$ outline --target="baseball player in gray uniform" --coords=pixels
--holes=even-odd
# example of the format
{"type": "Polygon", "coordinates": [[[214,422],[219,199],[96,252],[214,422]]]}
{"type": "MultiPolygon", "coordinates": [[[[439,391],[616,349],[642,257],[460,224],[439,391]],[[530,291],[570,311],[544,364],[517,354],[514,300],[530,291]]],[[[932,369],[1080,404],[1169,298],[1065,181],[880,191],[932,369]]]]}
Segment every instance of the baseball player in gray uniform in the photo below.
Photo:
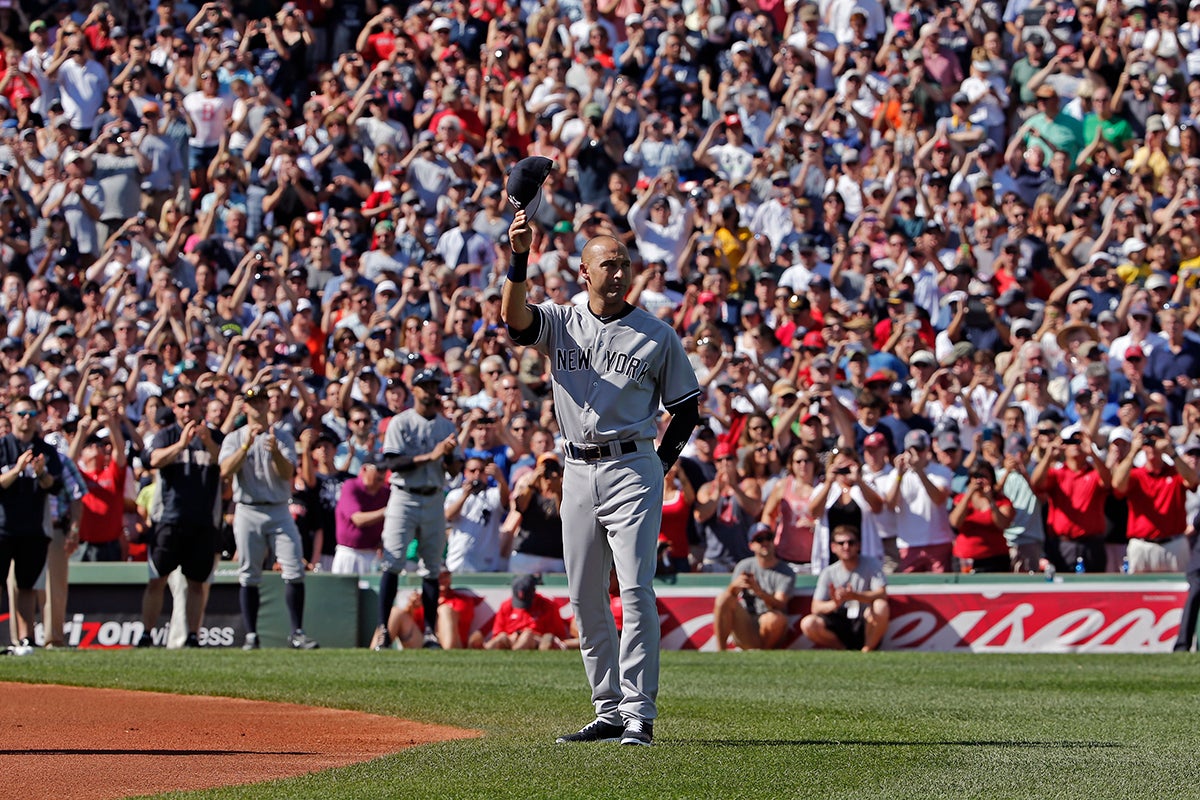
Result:
{"type": "Polygon", "coordinates": [[[580,633],[581,650],[597,718],[577,732],[557,738],[558,743],[619,741],[628,745],[652,745],[658,686],[660,627],[653,588],[665,473],[674,463],[698,421],[698,383],[679,339],[669,325],[624,300],[633,282],[630,258],[624,245],[610,236],[596,236],[583,247],[579,276],[587,291],[587,306],[527,305],[525,273],[532,236],[525,210],[519,210],[509,230],[514,262],[503,290],[502,315],[516,343],[531,346],[550,359],[556,416],[565,442],[566,460],[562,508],[564,549],[570,599],[580,633]],[[610,569],[615,565],[624,611],[623,633],[618,639],[608,595],[610,569]],[[673,417],[657,450],[654,445],[661,406],[673,417]]]}
{"type": "Polygon", "coordinates": [[[391,493],[385,513],[382,541],[383,560],[379,591],[380,628],[375,635],[376,650],[386,650],[391,646],[386,624],[398,590],[398,577],[405,567],[407,549],[415,536],[418,542],[418,552],[423,564],[422,601],[426,624],[423,648],[440,649],[435,629],[439,592],[438,579],[446,547],[446,523],[444,509],[446,473],[457,474],[463,464],[456,426],[440,413],[442,375],[437,369],[423,369],[412,378],[413,407],[393,417],[385,434],[383,446],[384,465],[391,471],[391,493]]]}
{"type": "Polygon", "coordinates": [[[285,586],[285,600],[292,626],[289,643],[293,649],[315,649],[319,644],[305,634],[303,628],[304,590],[304,565],[301,539],[289,510],[289,502],[296,461],[294,438],[286,429],[268,422],[268,398],[265,386],[252,385],[244,393],[247,423],[226,436],[221,446],[219,455],[221,478],[233,478],[233,498],[236,504],[233,527],[239,562],[240,607],[247,632],[243,649],[252,650],[260,647],[257,625],[260,598],[259,589],[264,561],[271,551],[280,565],[285,586]]]}

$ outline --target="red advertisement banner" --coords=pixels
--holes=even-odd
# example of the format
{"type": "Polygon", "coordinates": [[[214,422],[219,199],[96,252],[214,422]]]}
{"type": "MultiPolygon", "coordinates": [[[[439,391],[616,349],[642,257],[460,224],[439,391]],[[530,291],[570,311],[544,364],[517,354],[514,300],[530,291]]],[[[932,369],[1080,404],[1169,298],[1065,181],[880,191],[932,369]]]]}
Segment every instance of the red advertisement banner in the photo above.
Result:
{"type": "MultiPolygon", "coordinates": [[[[1170,651],[1176,638],[1186,589],[1184,582],[1118,582],[1076,588],[1060,585],[981,588],[969,585],[891,587],[891,623],[882,645],[885,650],[901,650],[1022,653],[1059,652],[1144,653],[1170,651]]],[[[712,623],[713,597],[679,596],[668,590],[659,592],[664,649],[714,650],[712,623]]],[[[799,635],[799,620],[809,611],[810,594],[794,598],[790,607],[790,649],[811,649],[812,643],[799,635]]]]}

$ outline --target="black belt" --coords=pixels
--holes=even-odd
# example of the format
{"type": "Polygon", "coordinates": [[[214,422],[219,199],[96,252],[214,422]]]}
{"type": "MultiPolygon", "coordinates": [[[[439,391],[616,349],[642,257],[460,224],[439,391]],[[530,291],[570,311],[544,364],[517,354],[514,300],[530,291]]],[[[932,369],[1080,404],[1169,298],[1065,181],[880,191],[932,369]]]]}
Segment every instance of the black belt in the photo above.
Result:
{"type": "Polygon", "coordinates": [[[637,441],[615,441],[597,444],[583,444],[565,443],[565,451],[570,459],[583,461],[593,461],[637,452],[637,441]]]}
{"type": "Polygon", "coordinates": [[[411,487],[399,487],[404,491],[408,493],[420,496],[432,496],[440,490],[436,487],[413,488],[411,487]]]}
{"type": "Polygon", "coordinates": [[[239,501],[240,505],[259,507],[265,507],[287,505],[289,501],[266,502],[244,501],[239,501]]]}

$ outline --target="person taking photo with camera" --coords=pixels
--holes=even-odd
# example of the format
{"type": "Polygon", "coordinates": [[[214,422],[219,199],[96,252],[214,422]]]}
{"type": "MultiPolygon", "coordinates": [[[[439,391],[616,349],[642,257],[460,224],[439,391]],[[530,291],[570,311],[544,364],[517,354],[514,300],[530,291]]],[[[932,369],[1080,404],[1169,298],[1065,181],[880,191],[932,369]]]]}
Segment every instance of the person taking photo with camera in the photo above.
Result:
{"type": "Polygon", "coordinates": [[[502,470],[489,457],[469,456],[464,464],[462,485],[448,492],[445,502],[445,514],[449,527],[446,568],[455,573],[478,572],[496,572],[504,569],[506,561],[502,556],[500,526],[510,499],[509,487],[502,470]]]}
{"type": "Polygon", "coordinates": [[[1156,424],[1142,424],[1135,430],[1129,452],[1113,471],[1113,490],[1116,496],[1128,500],[1128,548],[1129,572],[1178,572],[1184,569],[1188,560],[1189,546],[1184,533],[1187,526],[1185,507],[1186,491],[1196,488],[1198,481],[1196,471],[1174,450],[1174,445],[1162,427],[1156,424]],[[1165,459],[1169,451],[1170,463],[1165,459]]]}
{"type": "Polygon", "coordinates": [[[1106,529],[1105,506],[1112,484],[1112,476],[1104,460],[1093,453],[1091,435],[1081,426],[1070,426],[1062,430],[1060,439],[1051,443],[1049,453],[1039,461],[1032,475],[1032,488],[1047,502],[1047,527],[1057,535],[1059,559],[1055,566],[1060,571],[1073,569],[1078,559],[1082,557],[1085,572],[1104,572],[1106,565],[1105,533],[1106,529]]]}
{"type": "MultiPolygon", "coordinates": [[[[515,573],[541,574],[565,572],[561,508],[563,500],[563,470],[561,461],[555,453],[547,452],[539,456],[535,470],[520,480],[513,496],[513,509],[521,515],[519,526],[513,537],[509,559],[509,571],[515,573]]],[[[502,553],[508,548],[502,546],[502,553]]]]}

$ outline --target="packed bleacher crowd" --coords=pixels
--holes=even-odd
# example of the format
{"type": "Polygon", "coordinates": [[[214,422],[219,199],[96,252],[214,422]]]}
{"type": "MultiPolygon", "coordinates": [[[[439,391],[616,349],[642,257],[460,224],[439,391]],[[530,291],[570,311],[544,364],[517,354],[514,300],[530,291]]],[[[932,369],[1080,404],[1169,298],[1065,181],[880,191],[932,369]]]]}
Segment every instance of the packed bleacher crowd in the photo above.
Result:
{"type": "Polygon", "coordinates": [[[679,5],[633,0],[377,3],[373,0],[217,3],[0,1],[0,242],[3,396],[9,410],[30,395],[39,432],[73,464],[52,517],[70,550],[89,560],[137,558],[155,507],[149,444],[175,418],[174,387],[193,386],[207,426],[226,435],[244,424],[245,388],[269,385],[269,416],[298,443],[292,506],[310,567],[330,569],[340,544],[370,562],[371,538],[342,533],[340,485],[380,455],[388,419],[412,404],[412,376],[433,368],[473,473],[449,484],[451,570],[552,571],[561,561],[561,528],[554,525],[560,447],[544,357],[513,342],[499,318],[500,287],[511,259],[505,170],[529,154],[556,162],[537,207],[529,273],[531,302],[586,302],[577,274],[583,243],[605,233],[627,245],[638,273],[629,299],[672,323],[695,364],[706,419],[670,476],[664,504],[663,571],[726,571],[751,554],[746,535],[761,520],[774,532],[780,557],[803,573],[829,564],[829,531],[846,524],[861,530],[863,553],[898,571],[1184,570],[1196,510],[1200,422],[1200,300],[1193,290],[1200,265],[1200,2],[1066,2],[686,1],[679,5]],[[87,488],[80,519],[66,512],[87,488]]]}

